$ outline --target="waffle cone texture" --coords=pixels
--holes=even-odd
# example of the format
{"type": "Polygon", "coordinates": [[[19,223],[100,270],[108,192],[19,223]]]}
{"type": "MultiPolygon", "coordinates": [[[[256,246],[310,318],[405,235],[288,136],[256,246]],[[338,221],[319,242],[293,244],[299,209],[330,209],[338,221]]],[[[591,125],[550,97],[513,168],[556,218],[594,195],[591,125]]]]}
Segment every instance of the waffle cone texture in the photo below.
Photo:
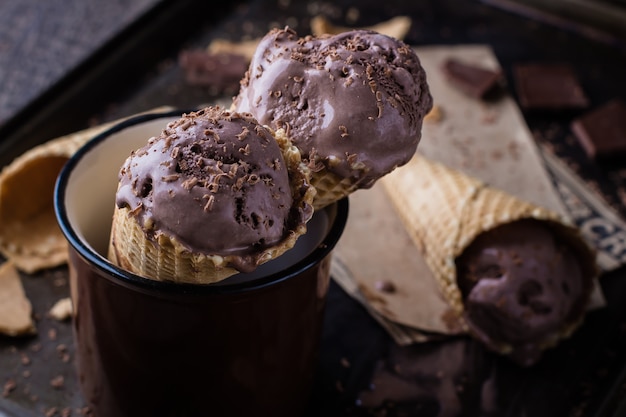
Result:
{"type": "Polygon", "coordinates": [[[325,169],[314,173],[311,181],[316,190],[316,195],[313,202],[314,209],[319,210],[347,196],[359,188],[359,184],[351,178],[344,178],[325,169]]]}
{"type": "MultiPolygon", "coordinates": [[[[220,281],[239,272],[235,267],[237,260],[243,256],[253,256],[257,266],[277,257],[293,247],[299,237],[307,231],[306,224],[301,224],[286,233],[283,239],[274,246],[263,249],[252,255],[226,255],[198,253],[189,250],[173,236],[161,233],[154,240],[148,237],[143,227],[132,214],[128,208],[119,208],[115,206],[108,255],[109,260],[120,267],[138,275],[160,281],[171,281],[181,283],[206,284],[220,281]]],[[[316,189],[310,185],[310,171],[301,160],[300,152],[285,135],[283,130],[279,129],[275,134],[288,169],[294,205],[312,206],[316,189]]]]}

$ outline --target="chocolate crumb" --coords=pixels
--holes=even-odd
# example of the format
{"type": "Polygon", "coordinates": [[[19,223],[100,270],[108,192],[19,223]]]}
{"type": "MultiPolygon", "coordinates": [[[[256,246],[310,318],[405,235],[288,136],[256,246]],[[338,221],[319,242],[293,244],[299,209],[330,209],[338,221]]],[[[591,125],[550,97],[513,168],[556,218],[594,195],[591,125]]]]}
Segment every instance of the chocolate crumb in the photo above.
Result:
{"type": "Polygon", "coordinates": [[[51,380],[50,383],[51,386],[56,389],[60,389],[64,387],[64,379],[63,375],[58,375],[51,380]]]}
{"type": "Polygon", "coordinates": [[[339,392],[344,392],[344,387],[341,381],[337,380],[335,384],[336,390],[339,392]]]}
{"type": "Polygon", "coordinates": [[[178,174],[173,174],[171,175],[163,176],[162,179],[165,182],[172,182],[177,181],[180,177],[180,175],[178,174]]]}
{"type": "Polygon", "coordinates": [[[348,359],[344,357],[342,357],[340,361],[340,364],[345,368],[349,368],[351,365],[348,359]]]}
{"type": "Polygon", "coordinates": [[[481,123],[486,125],[495,123],[497,121],[498,115],[495,111],[491,110],[489,110],[482,114],[481,123]]]}
{"type": "Polygon", "coordinates": [[[63,363],[67,363],[70,361],[71,357],[68,351],[68,347],[64,344],[61,344],[57,345],[56,350],[63,363]]]}
{"type": "Polygon", "coordinates": [[[53,280],[53,285],[56,287],[61,287],[66,285],[67,283],[67,279],[63,277],[58,277],[53,280]]]}
{"type": "Polygon", "coordinates": [[[390,281],[386,280],[380,280],[376,282],[376,289],[382,292],[387,293],[393,293],[397,290],[396,289],[395,285],[390,281]]]}
{"type": "Polygon", "coordinates": [[[58,412],[58,408],[56,407],[52,407],[45,410],[44,409],[44,413],[45,417],[52,417],[56,416],[58,412]]]}
{"type": "Polygon", "coordinates": [[[82,408],[81,408],[79,412],[84,416],[91,416],[92,414],[92,413],[91,409],[87,406],[82,408]]]}
{"type": "Polygon", "coordinates": [[[7,397],[16,389],[17,385],[16,381],[13,379],[8,379],[5,383],[3,387],[3,394],[2,392],[3,397],[7,397]]]}

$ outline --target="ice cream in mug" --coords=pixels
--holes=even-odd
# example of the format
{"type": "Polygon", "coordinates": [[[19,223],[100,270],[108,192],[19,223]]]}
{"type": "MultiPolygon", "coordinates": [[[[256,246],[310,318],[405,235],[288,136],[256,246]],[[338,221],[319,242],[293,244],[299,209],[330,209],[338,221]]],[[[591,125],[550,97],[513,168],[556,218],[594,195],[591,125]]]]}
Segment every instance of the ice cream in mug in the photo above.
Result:
{"type": "Polygon", "coordinates": [[[282,131],[275,132],[259,124],[252,116],[216,107],[209,107],[183,116],[165,127],[159,136],[152,137],[145,146],[132,153],[121,168],[108,258],[123,268],[152,279],[205,284],[218,281],[240,272],[252,272],[258,266],[280,255],[293,247],[297,238],[306,232],[306,224],[313,214],[312,201],[315,191],[309,182],[310,174],[299,153],[282,131]]]}

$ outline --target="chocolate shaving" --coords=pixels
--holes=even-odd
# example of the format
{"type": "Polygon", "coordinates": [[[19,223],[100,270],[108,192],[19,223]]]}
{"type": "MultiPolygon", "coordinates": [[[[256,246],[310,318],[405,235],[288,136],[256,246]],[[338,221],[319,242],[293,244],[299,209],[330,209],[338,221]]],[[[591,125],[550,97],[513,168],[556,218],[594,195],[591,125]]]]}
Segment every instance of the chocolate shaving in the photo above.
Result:
{"type": "Polygon", "coordinates": [[[247,58],[241,55],[223,52],[217,53],[211,53],[201,50],[189,50],[181,52],[179,56],[179,65],[184,71],[185,79],[191,86],[208,87],[219,92],[233,92],[238,89],[240,80],[244,75],[247,69],[248,63],[247,58]]]}

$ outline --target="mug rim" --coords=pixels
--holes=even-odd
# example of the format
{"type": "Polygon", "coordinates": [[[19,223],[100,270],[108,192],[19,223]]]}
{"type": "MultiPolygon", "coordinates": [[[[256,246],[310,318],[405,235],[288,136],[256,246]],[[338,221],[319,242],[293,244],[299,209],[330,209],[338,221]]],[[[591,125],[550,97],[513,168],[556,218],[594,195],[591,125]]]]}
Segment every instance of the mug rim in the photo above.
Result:
{"type": "Polygon", "coordinates": [[[349,209],[348,197],[343,198],[335,203],[336,212],[328,231],[320,243],[302,259],[283,270],[244,282],[230,284],[221,282],[220,285],[180,283],[150,279],[118,267],[96,251],[80,238],[72,226],[64,204],[67,186],[74,169],[86,154],[110,136],[127,128],[159,118],[176,117],[195,110],[172,110],[160,112],[151,112],[131,117],[114,125],[90,139],[75,152],[63,166],[55,182],[53,201],[56,220],[64,236],[70,245],[83,260],[99,271],[102,277],[118,284],[146,291],[167,294],[196,294],[201,295],[238,293],[256,290],[275,285],[295,277],[319,263],[332,251],[342,234],[347,221],[349,209]]]}

